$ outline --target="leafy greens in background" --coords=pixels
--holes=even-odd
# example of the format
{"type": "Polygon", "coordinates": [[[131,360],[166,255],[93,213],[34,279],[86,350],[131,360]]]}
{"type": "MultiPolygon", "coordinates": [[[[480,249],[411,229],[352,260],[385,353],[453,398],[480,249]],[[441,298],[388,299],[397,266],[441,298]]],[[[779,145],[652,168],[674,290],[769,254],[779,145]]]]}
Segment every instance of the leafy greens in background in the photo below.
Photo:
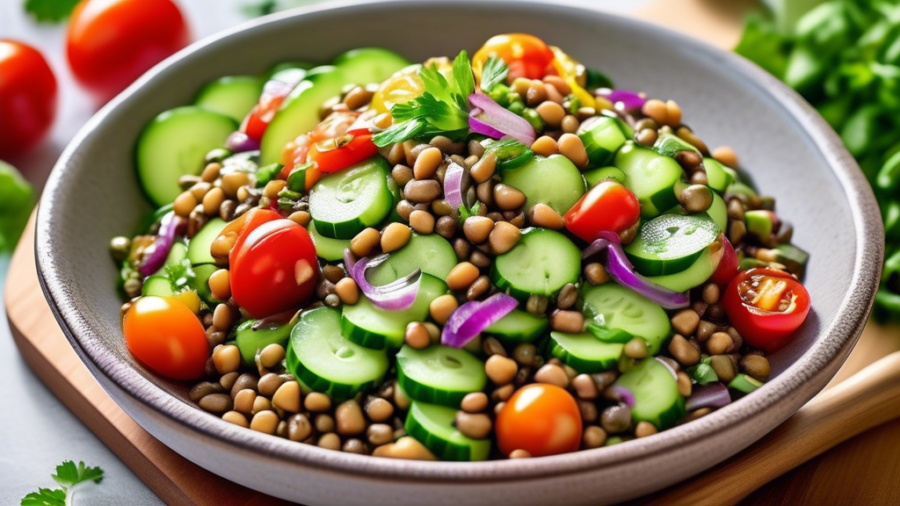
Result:
{"type": "Polygon", "coordinates": [[[38,22],[57,23],[62,21],[69,17],[71,13],[80,0],[26,0],[24,6],[25,10],[35,18],[38,22]]]}
{"type": "Polygon", "coordinates": [[[60,465],[56,467],[56,474],[51,476],[62,488],[55,489],[40,488],[38,492],[29,493],[21,501],[21,506],[65,506],[73,504],[72,500],[73,490],[77,485],[92,482],[99,485],[103,478],[103,470],[98,467],[88,467],[82,461],[77,465],[72,461],[65,461],[60,465]]]}
{"type": "Polygon", "coordinates": [[[874,190],[880,204],[885,226],[887,249],[881,288],[876,298],[876,317],[883,319],[890,317],[900,318],[900,0],[831,0],[821,3],[813,0],[768,0],[776,19],[755,15],[748,18],[742,38],[735,51],[772,73],[804,96],[840,135],[847,148],[856,158],[874,190]],[[798,18],[800,3],[811,9],[798,18]]]}
{"type": "Polygon", "coordinates": [[[34,204],[34,192],[30,184],[24,180],[15,168],[4,162],[0,161],[0,253],[11,251],[15,247],[32,211],[34,204]]]}

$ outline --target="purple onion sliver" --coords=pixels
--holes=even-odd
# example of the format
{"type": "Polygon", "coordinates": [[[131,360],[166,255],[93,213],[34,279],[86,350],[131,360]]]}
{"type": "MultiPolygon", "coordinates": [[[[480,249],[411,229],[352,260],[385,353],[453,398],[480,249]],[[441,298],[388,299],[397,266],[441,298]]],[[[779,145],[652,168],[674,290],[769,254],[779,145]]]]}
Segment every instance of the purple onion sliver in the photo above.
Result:
{"type": "MultiPolygon", "coordinates": [[[[531,146],[536,138],[536,132],[528,121],[498,104],[488,96],[480,93],[475,93],[469,96],[469,101],[473,108],[481,109],[483,113],[477,114],[477,119],[500,132],[521,142],[527,146],[531,146]]],[[[474,115],[470,115],[470,122],[474,115]]]]}
{"type": "Polygon", "coordinates": [[[146,277],[151,275],[163,267],[175,242],[179,221],[172,211],[161,219],[160,226],[158,234],[153,243],[153,250],[148,257],[139,267],[139,271],[141,275],[146,277]]]}
{"type": "Polygon", "coordinates": [[[680,309],[690,305],[690,298],[683,293],[673,291],[661,286],[646,279],[634,272],[632,264],[628,260],[620,244],[610,244],[607,249],[607,258],[606,267],[610,277],[620,284],[628,287],[666,309],[680,309]]]}
{"type": "Polygon", "coordinates": [[[607,99],[614,104],[617,103],[622,103],[625,109],[637,109],[642,108],[647,99],[636,92],[628,90],[618,89],[614,89],[602,95],[607,99]]]}
{"type": "Polygon", "coordinates": [[[487,328],[508,314],[517,307],[518,303],[513,297],[501,292],[493,295],[482,301],[470,301],[457,308],[450,316],[442,331],[441,342],[446,345],[458,348],[463,347],[487,328]]]}
{"type": "Polygon", "coordinates": [[[225,146],[234,153],[238,153],[250,151],[255,151],[260,149],[260,142],[251,138],[241,131],[235,131],[226,138],[225,146]]]}
{"type": "Polygon", "coordinates": [[[633,408],[636,402],[634,394],[628,388],[618,385],[613,385],[607,388],[607,393],[615,399],[629,407],[633,408]]]}
{"type": "Polygon", "coordinates": [[[676,371],[664,358],[660,357],[655,357],[656,360],[660,363],[669,371],[673,378],[673,379],[677,381],[677,373],[676,371]]]}
{"type": "Polygon", "coordinates": [[[462,190],[462,184],[464,173],[464,169],[458,164],[451,162],[448,166],[444,178],[444,188],[445,198],[453,209],[457,209],[463,205],[462,190]]]}
{"type": "Polygon", "coordinates": [[[477,117],[473,111],[469,117],[469,126],[471,131],[478,134],[484,135],[490,138],[499,139],[503,137],[504,133],[481,120],[477,117]]]}
{"type": "Polygon", "coordinates": [[[705,407],[719,409],[731,403],[731,397],[727,387],[721,383],[712,383],[706,385],[698,386],[694,386],[692,394],[687,400],[685,407],[688,412],[705,407]]]}
{"type": "MultiPolygon", "coordinates": [[[[415,301],[421,281],[421,270],[417,269],[405,277],[383,286],[375,286],[368,282],[366,275],[368,268],[377,266],[385,261],[390,255],[382,255],[373,260],[365,257],[354,263],[352,267],[348,268],[351,276],[364,294],[374,306],[387,311],[398,311],[407,309],[412,306],[415,301]]],[[[345,267],[348,260],[353,261],[348,248],[345,252],[345,267]]]]}

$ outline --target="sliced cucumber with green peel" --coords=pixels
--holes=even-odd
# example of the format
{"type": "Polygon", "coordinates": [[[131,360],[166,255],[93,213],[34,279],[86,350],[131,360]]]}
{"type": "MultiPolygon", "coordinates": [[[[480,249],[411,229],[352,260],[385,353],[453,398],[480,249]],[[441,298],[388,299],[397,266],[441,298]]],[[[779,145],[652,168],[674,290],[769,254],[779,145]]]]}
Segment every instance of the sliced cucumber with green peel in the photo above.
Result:
{"type": "Polygon", "coordinates": [[[624,248],[629,259],[640,274],[647,276],[656,276],[680,272],[690,267],[707,247],[718,238],[720,231],[718,225],[706,214],[685,215],[681,214],[663,214],[644,223],[633,241],[624,248]]]}
{"type": "Polygon", "coordinates": [[[600,182],[607,179],[612,179],[617,181],[620,183],[624,183],[625,179],[625,174],[621,169],[611,166],[588,170],[583,173],[585,179],[589,187],[593,187],[600,182]]]}
{"type": "Polygon", "coordinates": [[[502,182],[523,192],[527,198],[525,206],[526,210],[538,203],[544,203],[563,216],[582,196],[586,190],[583,176],[576,166],[567,158],[561,155],[554,155],[547,157],[535,156],[532,160],[518,168],[501,171],[502,182]]]}
{"type": "Polygon", "coordinates": [[[334,58],[332,64],[340,68],[345,74],[347,82],[364,86],[373,83],[380,83],[390,77],[396,72],[410,65],[409,61],[397,53],[388,49],[375,47],[366,47],[351,50],[341,54],[334,58]]]}
{"type": "Polygon", "coordinates": [[[310,62],[292,61],[275,64],[268,72],[267,80],[275,80],[288,83],[294,82],[298,82],[304,78],[308,70],[312,69],[316,66],[310,62]]]}
{"type": "Polygon", "coordinates": [[[500,140],[485,142],[485,153],[493,153],[497,158],[497,163],[496,167],[498,171],[517,168],[532,160],[535,155],[533,151],[518,140],[508,138],[500,140]]]}
{"type": "Polygon", "coordinates": [[[384,157],[376,156],[335,173],[326,176],[313,186],[309,198],[310,214],[318,232],[323,236],[338,239],[351,239],[363,229],[381,222],[391,210],[393,197],[386,179],[391,171],[384,157]]]}
{"type": "Polygon", "coordinates": [[[174,294],[170,280],[166,277],[162,275],[151,275],[143,283],[141,294],[143,296],[160,296],[164,297],[171,296],[174,294]]]}
{"type": "Polygon", "coordinates": [[[250,111],[258,102],[262,93],[264,83],[262,79],[256,76],[225,76],[206,84],[200,91],[195,99],[194,104],[226,115],[240,123],[250,111]]]}
{"type": "Polygon", "coordinates": [[[166,276],[166,269],[180,264],[187,256],[187,246],[181,242],[176,242],[172,247],[168,255],[164,264],[152,275],[166,276]]]}
{"type": "Polygon", "coordinates": [[[159,206],[171,203],[182,191],[178,184],[179,178],[184,175],[196,175],[202,171],[206,154],[213,149],[223,147],[227,137],[239,127],[238,123],[232,118],[224,114],[196,106],[183,106],[161,113],[145,126],[138,139],[136,147],[136,164],[138,175],[142,188],[152,202],[159,206]]]}
{"type": "Polygon", "coordinates": [[[421,235],[414,233],[407,245],[391,254],[390,258],[383,263],[369,270],[366,278],[374,285],[379,286],[388,284],[409,274],[418,269],[441,280],[445,280],[450,271],[458,262],[455,252],[449,242],[438,234],[421,235]]]}
{"type": "Polygon", "coordinates": [[[595,167],[599,167],[607,165],[612,161],[616,153],[634,134],[632,129],[619,119],[605,116],[599,116],[594,119],[586,121],[581,125],[576,133],[583,142],[590,164],[595,167]]]}
{"type": "Polygon", "coordinates": [[[409,323],[425,321],[427,317],[431,301],[447,292],[447,285],[442,281],[427,274],[422,274],[418,293],[412,306],[406,310],[398,311],[385,311],[374,306],[365,296],[361,296],[356,304],[343,306],[342,325],[343,335],[350,340],[362,346],[375,349],[383,349],[387,347],[395,349],[403,345],[406,327],[409,323]]]}
{"type": "Polygon", "coordinates": [[[467,351],[443,345],[432,345],[419,351],[404,345],[396,355],[398,376],[398,382],[409,397],[416,401],[442,405],[457,409],[466,394],[483,390],[486,384],[485,364],[467,351]]]}
{"type": "Polygon", "coordinates": [[[296,377],[314,391],[324,393],[339,401],[351,398],[357,393],[368,389],[382,381],[388,368],[388,360],[385,352],[381,350],[374,350],[357,345],[341,335],[341,320],[340,311],[326,307],[321,307],[303,313],[291,332],[286,356],[288,370],[296,377]]]}
{"type": "Polygon", "coordinates": [[[720,258],[714,260],[710,248],[706,248],[696,260],[686,269],[676,273],[659,276],[648,276],[647,279],[668,289],[679,292],[683,292],[702,284],[710,278],[718,264],[718,260],[721,259],[721,253],[717,256],[720,258]]]}
{"type": "Polygon", "coordinates": [[[634,395],[635,403],[632,409],[632,417],[635,422],[645,421],[653,424],[657,429],[662,430],[672,427],[685,415],[685,400],[679,393],[678,386],[669,369],[657,360],[649,358],[642,361],[628,372],[621,375],[614,385],[626,388],[634,395]]]}
{"type": "Polygon", "coordinates": [[[756,379],[742,373],[738,373],[728,385],[728,388],[735,390],[744,394],[748,394],[761,387],[763,383],[756,379]]]}
{"type": "Polygon", "coordinates": [[[258,324],[258,320],[248,320],[240,324],[235,330],[235,343],[238,347],[242,358],[245,364],[250,367],[256,367],[255,357],[257,353],[270,344],[277,344],[286,347],[293,328],[296,323],[296,318],[280,325],[276,324],[264,325],[254,330],[254,326],[258,324]]]}
{"type": "Polygon", "coordinates": [[[620,149],[615,158],[613,165],[622,170],[625,175],[625,186],[633,192],[640,202],[642,218],[652,218],[678,204],[675,192],[675,187],[683,175],[683,169],[675,160],[669,157],[662,156],[651,150],[637,145],[630,140],[620,149]]]}
{"type": "Polygon", "coordinates": [[[713,191],[713,198],[711,206],[705,213],[715,222],[719,229],[719,230],[723,232],[727,230],[727,223],[728,219],[727,212],[727,207],[723,198],[717,193],[713,191]]]}
{"type": "Polygon", "coordinates": [[[497,287],[520,300],[525,300],[532,294],[553,297],[566,283],[577,283],[581,268],[581,251],[573,242],[564,235],[552,230],[537,228],[530,228],[523,231],[520,240],[513,249],[496,257],[491,273],[491,278],[497,287]]]}
{"type": "Polygon", "coordinates": [[[511,312],[484,330],[485,334],[493,336],[505,343],[513,344],[533,342],[542,335],[548,326],[548,318],[537,316],[518,309],[513,309],[511,312]]]}
{"type": "Polygon", "coordinates": [[[587,285],[582,289],[583,312],[601,327],[621,330],[631,335],[643,338],[647,344],[651,355],[657,354],[671,334],[671,323],[665,311],[657,304],[628,288],[611,282],[599,286],[587,285]]]}
{"type": "Polygon", "coordinates": [[[215,218],[206,223],[194,237],[189,240],[187,256],[193,265],[210,264],[215,263],[215,259],[212,256],[210,250],[212,243],[225,227],[228,224],[223,220],[219,218],[215,218]]]}
{"type": "Polygon", "coordinates": [[[419,402],[413,402],[408,413],[404,427],[407,433],[424,445],[442,461],[480,461],[487,460],[491,446],[491,439],[475,440],[464,435],[454,426],[457,409],[444,406],[419,402]]]}
{"type": "Polygon", "coordinates": [[[725,170],[725,166],[716,160],[711,158],[704,158],[703,161],[707,176],[708,186],[720,193],[724,193],[729,186],[734,182],[731,174],[725,170]]]}
{"type": "Polygon", "coordinates": [[[211,306],[223,302],[213,298],[209,286],[209,277],[220,268],[215,265],[211,264],[204,264],[191,267],[195,277],[190,278],[190,287],[197,292],[198,296],[206,303],[211,306]]]}
{"type": "Polygon", "coordinates": [[[342,261],[345,250],[350,247],[351,239],[335,239],[323,236],[316,230],[314,222],[310,222],[308,226],[308,231],[315,247],[316,251],[318,257],[330,262],[342,261]]]}
{"type": "Polygon", "coordinates": [[[602,341],[589,332],[583,332],[576,334],[571,334],[560,332],[550,332],[549,354],[557,358],[580,373],[589,374],[614,369],[624,349],[624,344],[618,343],[611,343],[602,341]]]}
{"type": "Polygon", "coordinates": [[[652,147],[652,150],[663,156],[674,158],[679,152],[686,151],[693,151],[699,155],[701,155],[699,150],[694,146],[674,134],[663,132],[665,133],[660,134],[657,140],[652,147]]]}

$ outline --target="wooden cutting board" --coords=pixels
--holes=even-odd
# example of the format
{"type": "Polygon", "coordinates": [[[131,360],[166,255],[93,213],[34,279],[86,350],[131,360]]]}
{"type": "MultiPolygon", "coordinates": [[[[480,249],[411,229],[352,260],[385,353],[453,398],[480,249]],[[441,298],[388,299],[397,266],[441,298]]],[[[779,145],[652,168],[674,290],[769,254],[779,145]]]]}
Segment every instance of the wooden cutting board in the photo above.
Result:
{"type": "MultiPolygon", "coordinates": [[[[34,260],[33,224],[30,222],[10,265],[6,288],[6,310],[14,338],[24,359],[50,390],[165,502],[170,505],[217,504],[259,505],[283,502],[227,481],[191,463],[152,437],[123,412],[103,390],[77,356],[58,327],[38,284],[34,260]]],[[[745,500],[745,504],[900,504],[900,458],[900,420],[870,431],[836,447],[765,487],[745,500]]],[[[637,17],[681,31],[726,49],[732,48],[739,38],[742,15],[753,5],[750,0],[723,2],[712,0],[658,0],[634,13],[637,17]]],[[[900,348],[900,330],[870,325],[833,383],[846,378],[872,362],[900,348]]]]}

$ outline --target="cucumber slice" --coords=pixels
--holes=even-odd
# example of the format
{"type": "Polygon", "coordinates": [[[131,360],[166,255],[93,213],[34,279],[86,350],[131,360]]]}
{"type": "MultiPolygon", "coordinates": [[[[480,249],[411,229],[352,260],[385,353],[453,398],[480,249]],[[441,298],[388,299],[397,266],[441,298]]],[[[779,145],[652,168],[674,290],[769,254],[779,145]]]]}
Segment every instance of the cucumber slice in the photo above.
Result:
{"type": "Polygon", "coordinates": [[[738,373],[728,385],[728,388],[735,390],[744,394],[748,394],[761,387],[763,383],[753,378],[742,373],[738,373]]]}
{"type": "Polygon", "coordinates": [[[152,202],[159,206],[171,203],[182,192],[177,182],[181,175],[198,174],[203,170],[205,155],[211,150],[223,146],[228,136],[238,128],[238,123],[227,115],[195,106],[185,106],[176,108],[162,113],[148,123],[141,133],[136,145],[136,165],[139,179],[143,189],[152,202]]]}
{"type": "Polygon", "coordinates": [[[634,135],[632,130],[619,119],[605,116],[601,116],[591,121],[587,121],[581,125],[576,133],[582,141],[587,152],[590,164],[595,167],[607,165],[612,161],[617,151],[634,135]]]}
{"type": "Polygon", "coordinates": [[[348,339],[362,346],[375,349],[383,349],[387,347],[395,349],[403,345],[406,326],[412,322],[426,320],[431,301],[447,292],[447,286],[440,280],[427,274],[422,274],[418,293],[415,301],[411,307],[402,311],[385,311],[374,306],[366,297],[362,296],[356,304],[343,306],[342,325],[343,335],[348,339]]]}
{"type": "Polygon", "coordinates": [[[187,256],[187,247],[184,243],[176,242],[172,247],[169,254],[166,259],[165,264],[152,275],[166,276],[166,267],[171,267],[180,264],[187,256]]]}
{"type": "Polygon", "coordinates": [[[327,307],[321,307],[303,313],[292,330],[286,356],[288,370],[296,377],[314,391],[327,394],[337,401],[345,400],[381,382],[388,368],[388,360],[384,351],[374,350],[357,345],[342,336],[340,330],[340,312],[327,307]]]}
{"type": "Polygon", "coordinates": [[[685,414],[685,399],[679,394],[678,386],[669,369],[657,360],[650,358],[642,361],[631,370],[621,375],[614,385],[626,388],[634,394],[635,404],[632,410],[632,417],[635,422],[647,421],[659,429],[663,430],[675,425],[685,414]]]}
{"type": "Polygon", "coordinates": [[[658,354],[663,344],[671,336],[671,325],[667,314],[660,306],[630,289],[611,282],[597,286],[587,285],[582,289],[583,312],[599,325],[611,329],[619,329],[631,335],[643,338],[647,343],[649,351],[652,355],[658,354]]]}
{"type": "Polygon", "coordinates": [[[374,83],[380,83],[390,77],[396,72],[412,64],[396,52],[387,49],[374,47],[352,49],[334,58],[332,64],[343,71],[348,83],[363,85],[374,83]]]}
{"type": "Polygon", "coordinates": [[[235,331],[235,343],[238,347],[242,358],[245,364],[250,367],[256,367],[255,357],[258,352],[270,344],[279,344],[286,347],[291,334],[292,329],[297,322],[296,316],[283,325],[272,324],[255,329],[253,327],[259,320],[248,320],[240,324],[235,331]]]}
{"type": "Polygon", "coordinates": [[[485,148],[485,153],[494,153],[497,158],[497,168],[499,171],[517,168],[532,160],[535,154],[532,150],[517,140],[508,138],[496,141],[487,142],[485,148]]]}
{"type": "Polygon", "coordinates": [[[211,306],[223,302],[212,297],[208,282],[211,275],[220,268],[212,264],[204,264],[191,267],[194,273],[194,277],[190,279],[189,284],[192,289],[197,292],[198,296],[206,303],[211,306]]]}
{"type": "Polygon", "coordinates": [[[702,156],[700,152],[696,147],[685,141],[676,135],[663,132],[665,133],[660,134],[657,140],[654,144],[651,149],[662,156],[674,158],[680,151],[692,151],[702,156]]]}
{"type": "Polygon", "coordinates": [[[532,342],[542,335],[548,326],[548,322],[547,318],[536,316],[524,311],[517,309],[512,309],[514,310],[487,328],[484,333],[495,337],[507,344],[514,344],[532,342]]]}
{"type": "Polygon", "coordinates": [[[586,190],[584,180],[578,168],[567,158],[561,155],[553,155],[548,158],[537,156],[521,167],[506,170],[501,173],[502,182],[523,192],[527,197],[525,209],[529,209],[537,203],[545,203],[563,216],[579,200],[586,190]],[[550,180],[554,184],[546,184],[550,180]]]}
{"type": "Polygon", "coordinates": [[[469,438],[457,430],[454,425],[457,410],[450,407],[418,402],[413,402],[407,416],[404,428],[408,434],[423,444],[442,461],[480,461],[487,460],[491,446],[490,439],[477,440],[469,438]]]}
{"type": "Polygon", "coordinates": [[[625,174],[621,169],[611,166],[607,167],[603,167],[596,169],[588,170],[583,173],[585,179],[589,187],[592,187],[602,181],[608,179],[613,179],[623,184],[625,180],[625,174]]]}
{"type": "Polygon", "coordinates": [[[227,115],[236,121],[240,123],[260,99],[264,83],[261,78],[254,76],[225,76],[206,84],[200,91],[194,101],[195,105],[227,115]]]}
{"type": "Polygon", "coordinates": [[[663,214],[644,223],[635,239],[623,249],[637,271],[646,276],[656,276],[680,272],[690,267],[707,247],[718,238],[720,231],[716,223],[706,214],[687,215],[677,214],[663,214]]]}
{"type": "Polygon", "coordinates": [[[312,188],[309,198],[310,214],[318,232],[323,236],[338,239],[351,239],[358,233],[367,227],[377,224],[387,216],[392,207],[393,197],[386,181],[390,171],[386,160],[378,155],[367,160],[335,173],[325,176],[312,188]]]}
{"type": "Polygon", "coordinates": [[[624,344],[618,343],[610,343],[602,341],[589,332],[584,332],[577,334],[570,334],[559,332],[550,332],[549,354],[557,358],[580,373],[585,373],[589,374],[613,369],[622,355],[624,344]]]}
{"type": "Polygon", "coordinates": [[[706,248],[691,266],[680,272],[659,276],[648,276],[647,279],[664,287],[674,291],[683,292],[702,284],[711,277],[721,258],[721,254],[714,263],[710,248],[706,248]]]}
{"type": "Polygon", "coordinates": [[[525,300],[532,294],[553,297],[567,283],[576,283],[580,274],[581,264],[581,252],[577,246],[564,235],[556,231],[538,228],[530,228],[523,231],[521,239],[513,249],[496,257],[491,273],[491,279],[498,288],[521,300],[525,300]]]}
{"type": "Polygon", "coordinates": [[[294,82],[298,82],[304,78],[308,70],[312,69],[316,66],[310,62],[292,61],[275,64],[268,72],[266,80],[275,80],[288,83],[294,82]]]}
{"type": "Polygon", "coordinates": [[[347,239],[335,239],[323,236],[316,230],[314,222],[310,222],[308,226],[308,231],[316,249],[317,256],[327,261],[333,262],[342,260],[345,250],[350,247],[351,240],[347,239]]]}
{"type": "Polygon", "coordinates": [[[438,404],[458,409],[461,401],[466,394],[483,390],[486,384],[486,376],[483,363],[469,352],[465,350],[442,345],[432,345],[419,351],[404,345],[396,355],[398,376],[398,382],[410,398],[416,401],[438,404]]]}
{"type": "Polygon", "coordinates": [[[201,229],[189,242],[187,256],[190,260],[192,265],[210,264],[215,263],[215,259],[211,256],[210,249],[212,243],[225,227],[228,224],[223,220],[219,218],[215,218],[206,223],[201,229]]]}
{"type": "Polygon", "coordinates": [[[374,285],[379,286],[388,284],[411,273],[418,268],[423,272],[441,280],[445,280],[450,271],[458,262],[454,249],[447,240],[436,234],[425,235],[413,234],[407,245],[391,254],[390,258],[380,265],[371,269],[368,273],[367,279],[374,285]]]}
{"type": "Polygon", "coordinates": [[[682,168],[674,159],[662,156],[649,149],[637,145],[630,141],[620,149],[615,158],[614,165],[622,170],[625,175],[625,186],[633,192],[641,204],[641,215],[645,218],[652,218],[660,214],[662,210],[667,210],[678,204],[674,189],[676,184],[680,181],[683,174],[682,168]]]}
{"type": "Polygon", "coordinates": [[[142,296],[172,296],[174,293],[172,289],[171,283],[168,278],[162,275],[150,275],[144,282],[141,293],[142,296]]]}
{"type": "Polygon", "coordinates": [[[727,222],[728,218],[727,213],[727,207],[723,198],[717,193],[713,191],[713,198],[711,206],[706,212],[706,213],[717,225],[720,231],[724,231],[727,230],[727,222]]]}
{"type": "Polygon", "coordinates": [[[727,188],[734,182],[731,174],[725,170],[725,166],[716,160],[711,158],[703,158],[703,163],[707,174],[708,186],[720,193],[724,193],[727,188]]]}

